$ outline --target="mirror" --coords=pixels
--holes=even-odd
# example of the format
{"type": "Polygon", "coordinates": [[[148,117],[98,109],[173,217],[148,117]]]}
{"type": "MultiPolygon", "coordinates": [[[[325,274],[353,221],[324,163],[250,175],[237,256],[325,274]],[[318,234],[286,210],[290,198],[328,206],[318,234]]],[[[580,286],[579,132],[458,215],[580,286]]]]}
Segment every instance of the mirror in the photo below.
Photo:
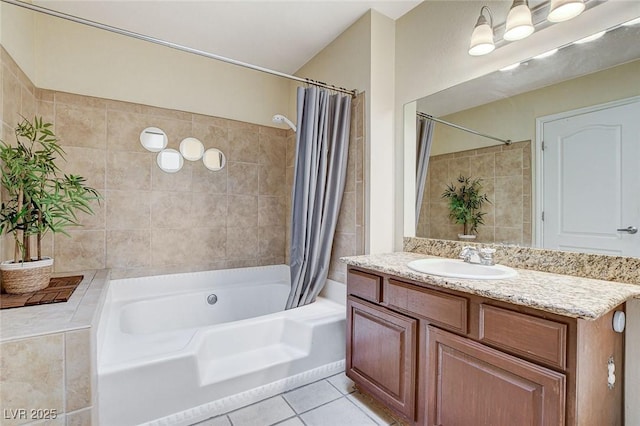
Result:
{"type": "Polygon", "coordinates": [[[203,156],[204,152],[204,146],[201,141],[193,137],[189,137],[182,140],[179,147],[180,152],[185,159],[191,161],[196,161],[200,160],[203,156]]]}
{"type": "Polygon", "coordinates": [[[158,153],[157,158],[157,164],[163,172],[171,173],[175,173],[182,169],[184,162],[182,155],[177,150],[171,149],[164,149],[158,153]]]}
{"type": "Polygon", "coordinates": [[[149,151],[154,152],[159,152],[166,148],[168,142],[168,138],[165,132],[159,128],[153,127],[147,127],[141,132],[140,137],[140,141],[143,147],[149,151]]]}
{"type": "Polygon", "coordinates": [[[204,164],[206,168],[212,171],[218,171],[224,168],[226,162],[226,158],[223,152],[216,148],[207,149],[202,158],[204,164]]]}
{"type": "MultiPolygon", "coordinates": [[[[447,239],[457,239],[463,227],[450,221],[447,203],[441,196],[447,185],[455,182],[460,174],[483,179],[483,188],[491,202],[485,210],[484,224],[478,228],[477,242],[495,242],[539,247],[541,213],[539,196],[541,155],[540,122],[546,117],[565,112],[607,103],[640,95],[640,24],[612,28],[601,38],[588,43],[563,45],[556,54],[542,58],[532,58],[509,70],[498,71],[418,100],[405,107],[405,128],[416,127],[416,113],[421,112],[496,138],[514,141],[508,145],[439,123],[434,128],[427,175],[419,217],[415,223],[405,223],[405,230],[415,229],[417,237],[447,239]]],[[[415,151],[417,130],[408,133],[415,139],[404,144],[412,149],[405,156],[405,165],[415,151]]],[[[414,202],[405,202],[405,209],[415,205],[416,192],[405,190],[405,198],[414,202]]],[[[416,168],[404,166],[414,174],[416,168]]],[[[411,178],[408,172],[405,183],[411,178]]]]}

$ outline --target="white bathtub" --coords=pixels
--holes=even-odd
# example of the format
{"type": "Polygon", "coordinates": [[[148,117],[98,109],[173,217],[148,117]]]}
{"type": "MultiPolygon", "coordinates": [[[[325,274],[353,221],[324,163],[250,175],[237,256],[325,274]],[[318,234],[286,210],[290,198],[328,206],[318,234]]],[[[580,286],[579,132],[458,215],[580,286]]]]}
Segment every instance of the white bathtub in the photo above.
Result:
{"type": "Polygon", "coordinates": [[[321,297],[313,304],[288,311],[283,311],[289,291],[289,267],[285,265],[115,280],[110,282],[106,301],[98,329],[98,371],[99,417],[101,426],[120,426],[140,424],[187,425],[336,373],[344,368],[345,342],[345,309],[343,304],[321,297]],[[207,297],[216,294],[217,302],[209,305],[207,297]]]}

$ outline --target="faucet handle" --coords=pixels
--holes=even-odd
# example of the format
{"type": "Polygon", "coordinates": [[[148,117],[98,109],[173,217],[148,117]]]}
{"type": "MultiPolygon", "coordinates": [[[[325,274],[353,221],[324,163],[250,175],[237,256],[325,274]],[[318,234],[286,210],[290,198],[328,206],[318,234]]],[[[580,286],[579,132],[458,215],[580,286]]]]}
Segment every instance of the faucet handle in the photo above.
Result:
{"type": "Polygon", "coordinates": [[[467,257],[471,254],[469,252],[474,248],[470,246],[464,246],[459,254],[459,258],[464,259],[469,258],[467,257]]]}
{"type": "Polygon", "coordinates": [[[463,260],[465,262],[472,262],[472,259],[474,256],[477,257],[479,256],[477,248],[470,246],[464,246],[459,255],[459,258],[463,260]]]}
{"type": "Polygon", "coordinates": [[[487,248],[482,248],[480,249],[480,253],[481,263],[485,265],[489,265],[491,266],[495,264],[493,257],[493,256],[496,251],[496,249],[485,247],[487,248]]]}

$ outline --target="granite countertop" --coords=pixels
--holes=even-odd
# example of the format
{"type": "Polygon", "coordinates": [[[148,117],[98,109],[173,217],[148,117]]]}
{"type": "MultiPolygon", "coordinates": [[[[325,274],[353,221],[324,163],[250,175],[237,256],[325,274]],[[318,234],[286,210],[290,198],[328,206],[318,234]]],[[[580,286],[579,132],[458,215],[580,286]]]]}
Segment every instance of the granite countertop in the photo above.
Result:
{"type": "Polygon", "coordinates": [[[405,265],[412,260],[439,257],[407,252],[397,252],[384,254],[344,257],[339,259],[346,264],[396,276],[439,287],[533,308],[570,317],[595,320],[631,298],[640,298],[640,286],[636,285],[521,269],[516,269],[519,275],[511,279],[491,280],[479,280],[448,278],[425,274],[410,269],[405,265]]]}
{"type": "MultiPolygon", "coordinates": [[[[109,280],[109,270],[88,270],[73,274],[82,274],[84,278],[67,302],[30,306],[0,310],[0,342],[13,340],[47,334],[68,331],[90,327],[97,318],[104,294],[103,290],[109,280]]],[[[56,274],[53,276],[66,275],[70,274],[56,274]]]]}

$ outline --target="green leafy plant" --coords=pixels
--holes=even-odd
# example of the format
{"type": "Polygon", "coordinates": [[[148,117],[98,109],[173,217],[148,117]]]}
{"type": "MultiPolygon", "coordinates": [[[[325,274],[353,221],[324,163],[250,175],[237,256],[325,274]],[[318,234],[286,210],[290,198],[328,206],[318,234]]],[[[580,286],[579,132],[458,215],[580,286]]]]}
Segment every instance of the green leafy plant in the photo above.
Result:
{"type": "Polygon", "coordinates": [[[482,187],[481,183],[482,179],[474,179],[460,175],[456,181],[460,184],[458,188],[453,184],[449,184],[441,197],[448,199],[450,215],[448,216],[458,224],[462,224],[464,228],[464,234],[468,235],[477,231],[478,226],[484,224],[484,215],[487,213],[480,211],[485,202],[491,203],[486,194],[481,193],[482,187]]]}
{"type": "Polygon", "coordinates": [[[63,174],[56,164],[57,158],[64,159],[65,154],[51,128],[53,124],[43,122],[42,118],[35,117],[33,123],[24,117],[15,129],[16,144],[10,144],[0,141],[1,183],[4,190],[0,210],[0,233],[12,234],[15,243],[14,262],[26,262],[42,259],[41,240],[48,231],[66,234],[65,227],[78,224],[77,212],[92,214],[91,202],[101,198],[100,194],[94,189],[86,185],[86,180],[81,176],[63,174]],[[36,236],[37,251],[36,256],[32,257],[31,236],[36,236]]]}

